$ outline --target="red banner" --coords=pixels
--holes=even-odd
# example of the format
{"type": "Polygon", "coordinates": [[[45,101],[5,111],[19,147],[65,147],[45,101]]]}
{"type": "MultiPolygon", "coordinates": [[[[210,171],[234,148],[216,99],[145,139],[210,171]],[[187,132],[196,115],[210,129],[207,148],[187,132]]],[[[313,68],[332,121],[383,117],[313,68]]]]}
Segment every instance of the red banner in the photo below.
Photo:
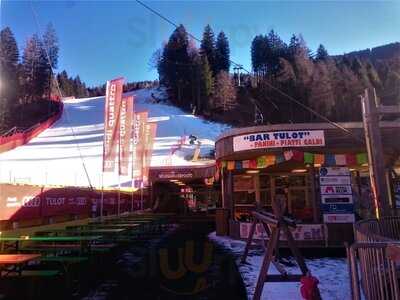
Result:
{"type": "Polygon", "coordinates": [[[133,169],[132,174],[133,184],[137,181],[141,181],[143,176],[143,162],[145,147],[145,124],[147,124],[148,112],[143,112],[135,113],[134,118],[134,122],[133,145],[133,169]]]}
{"type": "MultiPolygon", "coordinates": [[[[87,189],[73,188],[45,188],[37,186],[22,185],[0,184],[0,220],[20,221],[21,220],[38,219],[44,217],[76,215],[81,215],[100,216],[100,211],[101,191],[92,191],[87,189]]],[[[116,214],[118,206],[117,203],[118,195],[118,191],[104,191],[104,204],[103,209],[104,215],[116,214]]],[[[121,193],[120,212],[130,211],[132,202],[132,193],[121,193]]],[[[139,209],[140,205],[140,199],[139,195],[134,195],[134,209],[139,209]]]]}
{"type": "Polygon", "coordinates": [[[126,97],[122,97],[120,112],[120,140],[119,163],[119,174],[122,175],[127,176],[129,171],[129,157],[132,133],[133,112],[134,100],[133,96],[126,97]]]}
{"type": "Polygon", "coordinates": [[[143,181],[144,185],[148,185],[149,170],[150,168],[153,149],[154,142],[156,135],[157,127],[157,123],[147,123],[145,127],[145,147],[143,163],[144,163],[143,168],[143,181]]]}
{"type": "Polygon", "coordinates": [[[119,139],[119,122],[120,110],[123,87],[124,79],[122,78],[118,78],[107,82],[105,105],[104,137],[103,146],[103,172],[113,172],[115,168],[115,162],[117,155],[119,139]]]}

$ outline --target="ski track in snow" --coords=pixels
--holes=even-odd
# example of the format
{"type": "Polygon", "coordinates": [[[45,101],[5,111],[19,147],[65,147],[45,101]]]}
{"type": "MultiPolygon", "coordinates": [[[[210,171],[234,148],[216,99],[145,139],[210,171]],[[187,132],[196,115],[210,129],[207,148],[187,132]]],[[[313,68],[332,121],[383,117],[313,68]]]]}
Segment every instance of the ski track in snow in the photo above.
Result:
{"type": "MultiPolygon", "coordinates": [[[[320,282],[319,287],[321,294],[323,300],[344,300],[351,299],[350,286],[347,263],[345,258],[332,258],[328,257],[326,258],[306,259],[306,263],[313,276],[317,277],[320,282]]],[[[223,237],[217,236],[214,232],[209,235],[210,239],[218,245],[230,251],[237,256],[237,263],[248,293],[248,299],[252,299],[257,281],[258,276],[262,262],[264,253],[259,250],[250,250],[249,255],[245,264],[240,264],[240,259],[245,247],[245,242],[240,240],[235,240],[228,237],[223,237]]],[[[278,300],[282,299],[291,300],[301,300],[300,289],[300,283],[265,283],[262,296],[262,300],[278,300]]],[[[300,270],[297,266],[291,267],[284,266],[289,274],[299,274],[300,270]]],[[[279,274],[272,264],[269,269],[270,274],[279,274]]]]}
{"type": "MultiPolygon", "coordinates": [[[[80,150],[90,178],[92,186],[102,187],[102,166],[104,115],[104,97],[95,97],[69,100],[64,102],[64,112],[61,118],[50,128],[46,130],[27,144],[5,153],[0,154],[0,183],[21,183],[72,186],[88,186],[88,181],[85,174],[81,157],[80,150]]],[[[204,161],[193,162],[185,160],[185,156],[193,155],[195,145],[185,144],[170,157],[171,146],[177,145],[183,135],[195,135],[201,142],[201,154],[205,154],[214,149],[214,143],[217,136],[230,127],[226,125],[207,121],[187,113],[176,107],[165,102],[159,103],[153,103],[151,95],[152,93],[159,99],[164,97],[164,91],[160,89],[142,89],[124,94],[127,95],[135,95],[135,111],[149,111],[149,121],[158,123],[157,133],[151,162],[151,166],[186,166],[204,164],[204,161]]],[[[119,184],[117,172],[104,174],[103,182],[105,187],[115,187],[119,184]]],[[[120,177],[122,185],[130,185],[130,177],[120,177]]]]}

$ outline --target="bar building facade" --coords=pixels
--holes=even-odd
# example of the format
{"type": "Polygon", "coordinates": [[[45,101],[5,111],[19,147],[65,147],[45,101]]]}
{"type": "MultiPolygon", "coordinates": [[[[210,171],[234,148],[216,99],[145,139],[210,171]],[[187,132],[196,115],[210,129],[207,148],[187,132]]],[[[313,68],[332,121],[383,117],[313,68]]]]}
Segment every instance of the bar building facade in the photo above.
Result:
{"type": "MultiPolygon", "coordinates": [[[[370,196],[369,171],[363,124],[358,122],[339,124],[351,133],[348,133],[328,123],[296,124],[281,124],[232,129],[221,135],[216,142],[216,153],[217,167],[221,183],[222,205],[229,217],[229,235],[236,238],[246,238],[250,229],[251,219],[249,212],[257,207],[271,211],[271,202],[277,193],[284,193],[287,200],[287,213],[297,220],[298,224],[293,236],[307,246],[343,246],[343,242],[353,238],[353,224],[357,219],[373,217],[374,204],[370,196]]],[[[396,173],[400,175],[400,122],[381,122],[381,128],[390,199],[390,204],[395,212],[400,207],[400,181],[396,173]]],[[[264,233],[260,226],[256,231],[256,236],[261,237],[264,233]]]]}

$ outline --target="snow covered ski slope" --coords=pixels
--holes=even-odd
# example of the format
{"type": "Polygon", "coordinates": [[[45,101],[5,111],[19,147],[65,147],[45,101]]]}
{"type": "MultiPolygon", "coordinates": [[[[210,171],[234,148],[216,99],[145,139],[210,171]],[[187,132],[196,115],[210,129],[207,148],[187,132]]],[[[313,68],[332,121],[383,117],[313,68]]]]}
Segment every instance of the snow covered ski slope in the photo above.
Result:
{"type": "MultiPolygon", "coordinates": [[[[0,183],[24,183],[44,185],[83,186],[89,185],[83,166],[85,164],[92,186],[101,188],[103,179],[104,187],[114,187],[118,185],[118,174],[105,173],[102,180],[102,162],[104,119],[104,97],[69,100],[65,102],[64,113],[58,122],[25,145],[5,153],[0,154],[0,183]]],[[[135,95],[135,111],[149,111],[149,121],[158,123],[157,134],[152,158],[151,166],[179,166],[206,163],[202,160],[194,162],[187,159],[193,155],[196,146],[186,142],[181,147],[177,146],[182,137],[191,135],[196,136],[201,143],[201,155],[205,156],[214,149],[214,142],[217,136],[230,127],[226,125],[206,121],[184,112],[178,108],[164,103],[154,103],[153,94],[158,98],[162,97],[163,90],[143,89],[128,93],[135,95]],[[171,155],[171,149],[175,149],[174,153],[171,155]]],[[[120,181],[126,185],[129,181],[129,177],[121,177],[120,181]]]]}

